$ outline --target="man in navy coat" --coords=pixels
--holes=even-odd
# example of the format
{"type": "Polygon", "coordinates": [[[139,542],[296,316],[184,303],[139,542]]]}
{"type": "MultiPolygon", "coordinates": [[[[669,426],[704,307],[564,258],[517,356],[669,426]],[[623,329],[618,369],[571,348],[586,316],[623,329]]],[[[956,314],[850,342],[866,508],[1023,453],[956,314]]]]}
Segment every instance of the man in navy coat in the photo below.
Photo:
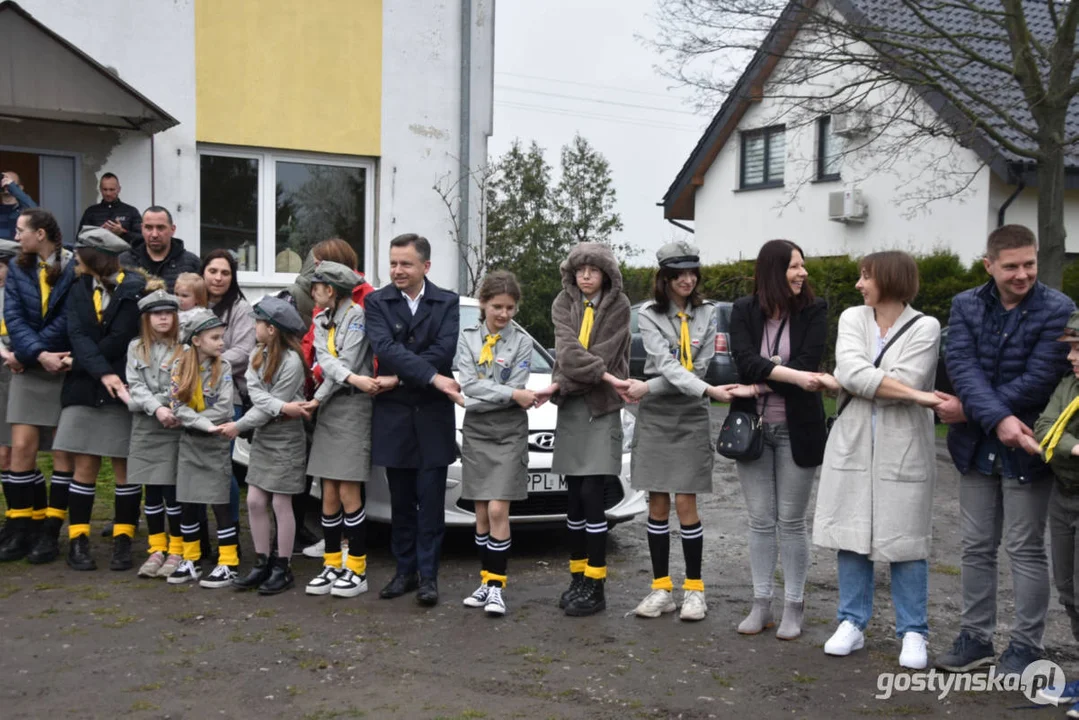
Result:
{"type": "Polygon", "coordinates": [[[403,234],[390,242],[390,276],[393,283],[368,295],[365,305],[367,332],[379,364],[379,382],[385,389],[375,397],[372,436],[372,464],[385,467],[391,498],[392,518],[391,547],[397,561],[396,575],[380,593],[381,598],[395,598],[418,588],[417,601],[430,607],[438,603],[437,574],[443,536],[447,466],[455,460],[455,410],[450,395],[461,391],[452,374],[452,362],[457,346],[459,323],[458,294],[439,288],[425,278],[430,266],[430,243],[416,234],[403,234]]]}

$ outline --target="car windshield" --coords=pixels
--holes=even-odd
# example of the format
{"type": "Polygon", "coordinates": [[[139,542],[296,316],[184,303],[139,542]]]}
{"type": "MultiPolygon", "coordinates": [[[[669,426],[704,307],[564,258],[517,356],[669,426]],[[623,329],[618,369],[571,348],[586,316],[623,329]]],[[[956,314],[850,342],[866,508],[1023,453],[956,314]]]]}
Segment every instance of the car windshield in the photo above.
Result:
{"type": "MultiPolygon", "coordinates": [[[[531,373],[548,374],[552,372],[552,360],[544,350],[533,340],[533,351],[531,361],[531,373]]],[[[479,306],[460,305],[460,329],[473,327],[479,323],[479,306]]],[[[455,356],[452,369],[457,370],[457,360],[455,356]]],[[[523,328],[514,323],[518,330],[524,332],[523,328]]]]}

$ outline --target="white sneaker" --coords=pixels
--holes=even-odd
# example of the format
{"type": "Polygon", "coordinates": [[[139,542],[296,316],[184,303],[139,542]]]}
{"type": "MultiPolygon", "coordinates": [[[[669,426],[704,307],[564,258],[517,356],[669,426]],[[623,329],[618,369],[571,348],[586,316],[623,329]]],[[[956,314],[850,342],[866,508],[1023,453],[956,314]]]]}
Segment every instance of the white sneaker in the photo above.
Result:
{"type": "Polygon", "coordinates": [[[640,617],[649,618],[655,618],[665,613],[674,612],[677,608],[670,591],[657,589],[650,592],[639,604],[635,610],[635,614],[640,617]]]}
{"type": "Polygon", "coordinates": [[[305,593],[311,595],[323,595],[330,594],[334,584],[344,571],[342,569],[328,566],[324,566],[319,574],[306,585],[305,593]]]}
{"type": "Polygon", "coordinates": [[[501,616],[506,614],[506,607],[502,595],[502,588],[498,586],[492,586],[488,588],[487,599],[484,609],[488,616],[501,616]]]}
{"type": "Polygon", "coordinates": [[[158,572],[157,576],[167,578],[171,576],[179,567],[182,563],[183,559],[181,555],[169,554],[166,558],[158,572]]]}
{"type": "Polygon", "coordinates": [[[824,644],[824,653],[835,656],[847,656],[853,651],[864,648],[864,634],[852,622],[844,620],[829,640],[824,644]]]}
{"type": "Polygon", "coordinates": [[[368,588],[368,584],[365,575],[359,575],[350,570],[346,569],[333,584],[331,590],[331,595],[335,597],[340,597],[351,598],[367,592],[368,588]]]}
{"type": "Polygon", "coordinates": [[[321,558],[324,556],[325,544],[325,540],[323,539],[315,543],[302,549],[302,555],[311,558],[321,558]]]}
{"type": "Polygon", "coordinates": [[[158,577],[160,570],[164,563],[166,558],[165,554],[159,551],[154,551],[138,570],[138,576],[144,578],[153,578],[158,577]]]}
{"type": "Polygon", "coordinates": [[[199,583],[202,588],[215,589],[231,586],[233,581],[239,575],[234,568],[219,563],[207,577],[202,579],[199,583]]]}
{"type": "Polygon", "coordinates": [[[927,640],[922,634],[914,632],[908,632],[904,634],[901,652],[899,656],[899,664],[903,667],[918,670],[925,669],[928,663],[927,648],[927,640]]]}
{"type": "Polygon", "coordinates": [[[202,573],[199,568],[193,561],[187,560],[182,560],[176,570],[168,576],[167,581],[170,584],[182,584],[197,581],[202,573]]]}
{"type": "Polygon", "coordinates": [[[466,607],[475,608],[479,608],[484,607],[487,603],[489,589],[486,584],[481,584],[472,594],[464,599],[463,603],[466,607]]]}
{"type": "Polygon", "coordinates": [[[687,590],[684,595],[682,608],[680,614],[680,619],[684,621],[699,621],[704,619],[707,613],[707,605],[703,591],[687,590]]]}

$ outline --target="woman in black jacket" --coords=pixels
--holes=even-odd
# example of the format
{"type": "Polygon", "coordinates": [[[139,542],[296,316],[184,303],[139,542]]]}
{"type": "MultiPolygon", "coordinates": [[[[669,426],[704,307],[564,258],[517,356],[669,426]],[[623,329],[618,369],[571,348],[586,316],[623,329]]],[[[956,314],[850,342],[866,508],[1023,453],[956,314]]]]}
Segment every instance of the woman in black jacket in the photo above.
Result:
{"type": "Polygon", "coordinates": [[[764,452],[759,459],[736,463],[749,515],[749,543],[755,602],[750,613],[737,628],[741,634],[756,634],[774,624],[771,607],[776,558],[781,558],[785,588],[784,613],[776,637],[790,641],[801,634],[809,546],[805,519],[815,471],[822,461],[826,437],[825,422],[818,373],[827,338],[827,303],[815,298],[808,284],[802,249],[787,240],[771,240],[761,248],[756,262],[754,294],[739,299],[733,306],[731,320],[731,350],[742,381],[755,389],[757,397],[734,399],[731,409],[760,414],[763,420],[764,452]]]}
{"type": "Polygon", "coordinates": [[[87,228],[76,239],[77,277],[71,288],[67,311],[67,329],[72,349],[61,398],[62,410],[53,447],[73,454],[75,476],[70,488],[68,565],[77,570],[94,570],[97,565],[89,553],[90,520],[97,478],[103,456],[111,458],[116,482],[113,556],[109,568],[122,571],[132,567],[131,548],[141,497],[141,485],[126,484],[126,464],[131,428],[131,415],[126,406],[125,377],[128,345],[139,332],[140,314],[137,303],[147,281],[137,270],[122,271],[118,256],[129,249],[127,243],[104,228],[87,228]]]}

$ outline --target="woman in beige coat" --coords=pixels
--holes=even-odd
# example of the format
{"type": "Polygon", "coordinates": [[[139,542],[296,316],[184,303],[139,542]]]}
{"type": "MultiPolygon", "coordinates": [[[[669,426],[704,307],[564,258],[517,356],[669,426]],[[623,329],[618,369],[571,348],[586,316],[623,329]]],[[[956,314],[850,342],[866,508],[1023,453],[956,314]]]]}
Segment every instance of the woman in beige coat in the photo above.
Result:
{"type": "Polygon", "coordinates": [[[840,626],[825,645],[825,653],[843,656],[864,646],[864,630],[872,614],[874,561],[889,562],[898,636],[903,640],[900,665],[915,669],[926,668],[928,577],[932,497],[936,473],[933,416],[929,408],[941,402],[932,392],[938,355],[940,329],[938,321],[915,311],[909,304],[918,292],[918,271],[913,257],[901,252],[870,253],[860,263],[861,277],[856,286],[865,298],[865,305],[848,309],[840,317],[836,349],[836,376],[821,376],[824,385],[840,391],[840,413],[829,437],[821,471],[814,528],[814,544],[838,550],[839,604],[837,615],[840,626]]]}

